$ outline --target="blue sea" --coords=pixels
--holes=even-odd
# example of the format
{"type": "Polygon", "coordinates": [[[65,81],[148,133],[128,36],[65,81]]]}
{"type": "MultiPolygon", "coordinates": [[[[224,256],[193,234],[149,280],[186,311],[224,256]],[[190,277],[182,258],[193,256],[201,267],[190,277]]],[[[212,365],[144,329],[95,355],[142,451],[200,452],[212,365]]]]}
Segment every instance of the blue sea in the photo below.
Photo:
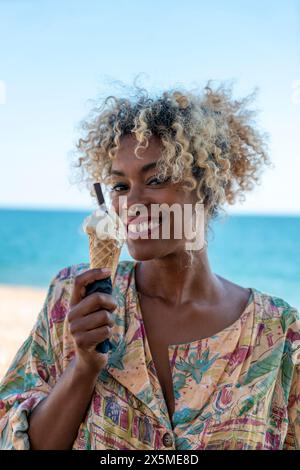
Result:
{"type": "MultiPolygon", "coordinates": [[[[300,217],[294,216],[231,215],[223,221],[215,221],[212,226],[213,232],[209,237],[208,253],[213,272],[245,287],[253,287],[282,298],[298,309],[300,308],[300,217]]],[[[32,210],[0,209],[0,283],[43,287],[47,287],[53,276],[62,268],[70,265],[89,261],[87,236],[82,232],[81,225],[88,212],[44,210],[32,210]]],[[[122,252],[121,259],[131,259],[125,247],[122,252]]]]}

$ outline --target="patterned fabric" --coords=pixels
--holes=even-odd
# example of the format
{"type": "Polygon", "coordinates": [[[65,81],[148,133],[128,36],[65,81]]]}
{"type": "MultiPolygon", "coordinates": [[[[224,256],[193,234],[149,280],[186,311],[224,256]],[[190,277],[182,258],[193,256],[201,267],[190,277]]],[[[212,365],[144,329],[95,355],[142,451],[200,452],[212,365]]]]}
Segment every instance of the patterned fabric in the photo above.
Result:
{"type": "MultiPolygon", "coordinates": [[[[299,312],[285,301],[253,288],[248,304],[239,319],[216,335],[188,343],[168,346],[175,396],[175,412],[170,420],[148,344],[135,285],[135,261],[124,261],[119,263],[113,291],[119,307],[113,312],[115,324],[111,341],[113,346],[107,365],[99,374],[90,405],[73,444],[73,449],[193,449],[300,449],[300,323],[299,312]]],[[[79,264],[62,270],[51,282],[44,305],[28,338],[20,348],[0,385],[0,449],[30,449],[27,431],[30,413],[48,395],[74,356],[74,345],[66,319],[75,275],[89,269],[89,264],[79,264]]]]}

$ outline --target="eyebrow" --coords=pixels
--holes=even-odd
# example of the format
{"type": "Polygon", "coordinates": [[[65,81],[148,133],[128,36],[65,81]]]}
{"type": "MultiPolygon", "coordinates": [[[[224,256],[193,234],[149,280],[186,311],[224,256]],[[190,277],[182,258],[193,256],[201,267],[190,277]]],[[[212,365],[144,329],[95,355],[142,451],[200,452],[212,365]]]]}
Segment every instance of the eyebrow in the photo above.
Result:
{"type": "MultiPolygon", "coordinates": [[[[151,162],[145,165],[140,169],[140,173],[145,173],[151,169],[155,168],[157,164],[157,162],[155,161],[153,162],[151,162]]],[[[112,170],[111,173],[113,175],[121,176],[125,176],[126,175],[122,172],[118,170],[112,170]]]]}

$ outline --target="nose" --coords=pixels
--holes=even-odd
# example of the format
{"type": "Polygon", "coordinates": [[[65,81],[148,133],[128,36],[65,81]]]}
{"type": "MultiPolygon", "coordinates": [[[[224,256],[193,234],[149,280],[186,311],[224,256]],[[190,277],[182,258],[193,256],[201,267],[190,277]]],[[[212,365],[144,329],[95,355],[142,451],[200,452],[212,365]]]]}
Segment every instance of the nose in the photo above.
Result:
{"type": "Polygon", "coordinates": [[[145,193],[141,185],[132,185],[126,195],[126,202],[128,217],[133,217],[141,215],[144,216],[148,215],[148,211],[151,203],[150,199],[145,193]]]}
{"type": "Polygon", "coordinates": [[[140,215],[143,209],[143,208],[148,207],[148,206],[150,202],[140,185],[132,185],[129,192],[127,194],[127,203],[128,215],[131,216],[136,216],[140,215]]]}

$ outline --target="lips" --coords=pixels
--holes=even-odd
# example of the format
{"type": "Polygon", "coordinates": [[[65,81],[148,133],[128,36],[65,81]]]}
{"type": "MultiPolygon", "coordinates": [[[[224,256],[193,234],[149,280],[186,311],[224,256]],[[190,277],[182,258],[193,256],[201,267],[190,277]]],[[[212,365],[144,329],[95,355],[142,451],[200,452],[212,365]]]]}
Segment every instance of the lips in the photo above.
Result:
{"type": "Polygon", "coordinates": [[[161,218],[151,218],[153,219],[146,217],[136,217],[128,221],[127,227],[127,231],[134,233],[139,233],[146,232],[150,230],[152,230],[159,226],[161,222],[161,218]]]}
{"type": "Polygon", "coordinates": [[[140,217],[137,217],[129,219],[127,226],[127,231],[131,233],[132,234],[141,234],[151,232],[157,228],[161,223],[161,217],[157,218],[140,217]]]}

